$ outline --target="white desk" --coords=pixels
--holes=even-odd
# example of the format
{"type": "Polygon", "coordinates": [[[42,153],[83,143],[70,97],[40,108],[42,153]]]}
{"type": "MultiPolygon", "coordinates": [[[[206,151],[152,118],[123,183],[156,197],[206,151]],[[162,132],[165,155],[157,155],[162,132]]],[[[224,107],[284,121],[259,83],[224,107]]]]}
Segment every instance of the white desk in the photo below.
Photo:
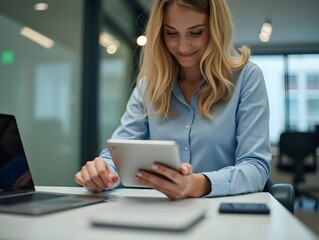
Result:
{"type": "MultiPolygon", "coordinates": [[[[213,198],[207,199],[211,204],[210,210],[205,218],[185,232],[171,232],[142,230],[122,229],[107,227],[96,227],[91,225],[88,218],[93,214],[102,212],[109,208],[111,204],[116,204],[116,201],[103,203],[37,217],[33,217],[5,214],[0,214],[0,239],[26,239],[56,240],[65,239],[78,240],[82,239],[89,240],[108,239],[112,240],[119,239],[125,239],[129,240],[136,239],[141,240],[145,239],[150,240],[162,239],[201,240],[205,239],[214,240],[257,240],[261,240],[265,239],[272,240],[296,239],[301,240],[319,239],[315,234],[281,205],[268,193],[256,193],[229,197],[213,198]],[[218,207],[221,201],[254,202],[265,202],[270,208],[272,213],[268,216],[246,215],[223,215],[218,213],[218,207]]],[[[165,197],[162,194],[153,190],[131,189],[119,189],[106,193],[106,192],[100,194],[107,195],[118,197],[165,197]]],[[[83,188],[79,187],[37,187],[37,190],[44,191],[83,194],[89,194],[89,192],[83,188]]]]}

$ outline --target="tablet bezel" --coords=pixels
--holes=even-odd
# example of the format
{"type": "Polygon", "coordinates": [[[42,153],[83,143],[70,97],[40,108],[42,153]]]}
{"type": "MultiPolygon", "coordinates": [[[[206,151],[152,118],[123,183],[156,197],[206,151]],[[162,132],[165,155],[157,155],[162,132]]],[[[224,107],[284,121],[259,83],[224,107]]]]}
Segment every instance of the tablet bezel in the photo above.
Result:
{"type": "Polygon", "coordinates": [[[153,172],[151,165],[156,162],[163,164],[178,171],[181,163],[180,161],[178,145],[175,141],[165,140],[138,140],[116,139],[107,139],[107,147],[111,155],[116,168],[120,177],[122,185],[129,187],[147,187],[135,179],[135,176],[139,169],[153,172]]]}

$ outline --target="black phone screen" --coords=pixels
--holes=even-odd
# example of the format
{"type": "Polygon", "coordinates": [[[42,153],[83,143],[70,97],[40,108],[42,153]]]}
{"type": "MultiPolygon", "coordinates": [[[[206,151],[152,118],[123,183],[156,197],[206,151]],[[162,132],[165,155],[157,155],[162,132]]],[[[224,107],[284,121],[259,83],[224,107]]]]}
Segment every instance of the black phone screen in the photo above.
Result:
{"type": "Polygon", "coordinates": [[[219,208],[219,212],[222,213],[228,213],[247,214],[270,214],[270,210],[266,204],[262,203],[221,203],[219,208]]]}

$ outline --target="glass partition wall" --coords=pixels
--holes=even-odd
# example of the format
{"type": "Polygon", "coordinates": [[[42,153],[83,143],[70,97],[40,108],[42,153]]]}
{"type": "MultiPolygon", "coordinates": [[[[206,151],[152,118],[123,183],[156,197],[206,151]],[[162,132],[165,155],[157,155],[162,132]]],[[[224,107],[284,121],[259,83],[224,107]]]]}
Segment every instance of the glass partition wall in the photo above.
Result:
{"type": "Polygon", "coordinates": [[[114,130],[119,126],[121,117],[124,112],[128,98],[134,84],[134,78],[135,74],[133,66],[133,59],[135,52],[138,48],[134,41],[136,38],[136,22],[138,11],[132,11],[134,10],[128,1],[118,0],[120,1],[106,0],[102,0],[102,7],[103,11],[102,16],[102,22],[100,34],[100,68],[98,97],[99,113],[98,121],[99,147],[100,151],[106,147],[106,140],[111,137],[114,130]]]}
{"type": "Polygon", "coordinates": [[[34,177],[35,185],[60,185],[75,186],[74,175],[84,162],[91,160],[105,147],[105,142],[119,124],[134,83],[136,57],[139,49],[136,44],[136,37],[142,27],[136,28],[136,20],[143,10],[138,8],[134,1],[120,0],[116,1],[110,0],[46,0],[44,4],[37,4],[30,0],[2,0],[0,4],[0,112],[14,114],[17,118],[29,163],[34,177]],[[99,35],[97,41],[94,40],[94,34],[99,35]],[[97,54],[92,54],[98,47],[97,54]]]}
{"type": "Polygon", "coordinates": [[[83,1],[75,0],[65,1],[61,0],[47,1],[47,5],[36,5],[34,0],[2,0],[0,4],[0,54],[1,58],[0,67],[0,113],[15,114],[19,127],[31,170],[36,184],[41,185],[74,185],[74,173],[79,169],[79,158],[81,91],[81,77],[83,1]]]}
{"type": "Polygon", "coordinates": [[[290,54],[286,55],[258,55],[252,56],[251,60],[259,65],[263,71],[268,92],[270,105],[270,136],[272,144],[275,145],[278,143],[280,133],[285,130],[308,131],[315,131],[319,123],[319,54],[290,54]]]}

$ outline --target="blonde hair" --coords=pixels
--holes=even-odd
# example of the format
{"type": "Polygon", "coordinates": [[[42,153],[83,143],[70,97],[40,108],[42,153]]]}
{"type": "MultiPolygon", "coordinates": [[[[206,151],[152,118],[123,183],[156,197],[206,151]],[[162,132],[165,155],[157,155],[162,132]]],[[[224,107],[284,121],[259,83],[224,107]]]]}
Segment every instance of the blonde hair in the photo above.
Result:
{"type": "Polygon", "coordinates": [[[140,61],[140,70],[136,81],[146,78],[146,84],[147,93],[152,105],[155,109],[155,115],[167,118],[175,114],[171,108],[170,103],[170,99],[174,80],[178,74],[179,69],[179,65],[177,61],[169,52],[164,41],[163,30],[163,22],[165,7],[170,3],[174,2],[191,8],[198,12],[207,14],[209,17],[209,22],[210,40],[200,62],[200,69],[207,82],[202,88],[198,94],[198,105],[200,113],[204,116],[211,118],[212,116],[210,112],[215,104],[225,102],[229,100],[231,96],[233,88],[232,79],[232,72],[242,68],[247,62],[250,56],[250,52],[248,48],[243,45],[237,52],[232,45],[233,29],[233,25],[229,9],[226,0],[155,0],[151,10],[145,33],[147,39],[147,43],[142,49],[140,61]]]}

